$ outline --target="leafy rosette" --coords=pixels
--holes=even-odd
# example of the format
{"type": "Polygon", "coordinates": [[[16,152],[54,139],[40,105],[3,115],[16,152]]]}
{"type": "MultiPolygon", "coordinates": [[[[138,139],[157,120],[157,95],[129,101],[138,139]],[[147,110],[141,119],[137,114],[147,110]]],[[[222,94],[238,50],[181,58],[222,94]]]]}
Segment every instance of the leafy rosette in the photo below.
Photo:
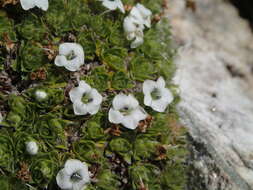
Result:
{"type": "Polygon", "coordinates": [[[90,163],[96,163],[102,165],[104,165],[105,159],[103,155],[105,144],[101,143],[96,143],[92,141],[88,140],[80,140],[73,143],[73,151],[77,156],[80,160],[90,163]]]}
{"type": "Polygon", "coordinates": [[[22,43],[19,50],[19,56],[16,63],[12,65],[13,70],[21,72],[32,72],[37,70],[48,63],[48,61],[44,53],[44,51],[41,44],[38,42],[37,42],[30,41],[26,43],[22,43]]]}
{"type": "Polygon", "coordinates": [[[103,141],[107,139],[108,137],[104,131],[103,126],[103,122],[104,118],[102,113],[100,112],[99,111],[96,115],[92,116],[92,118],[87,121],[83,124],[81,130],[82,128],[81,134],[83,137],[83,139],[86,139],[96,141],[103,141]]]}
{"type": "Polygon", "coordinates": [[[0,138],[0,168],[7,171],[12,172],[14,172],[14,166],[15,162],[13,140],[8,136],[10,135],[6,132],[7,131],[3,132],[4,129],[1,129],[0,138]]]}
{"type": "Polygon", "coordinates": [[[120,183],[118,179],[117,175],[113,174],[109,169],[103,169],[105,170],[100,170],[98,173],[96,186],[98,187],[98,189],[104,190],[102,189],[111,190],[118,190],[121,184],[120,183]]]}
{"type": "Polygon", "coordinates": [[[134,190],[143,189],[148,188],[153,190],[154,189],[162,190],[161,187],[157,184],[159,184],[159,177],[161,172],[160,169],[152,164],[150,164],[136,163],[136,164],[129,167],[129,175],[131,179],[132,183],[132,186],[134,190]],[[151,188],[152,187],[154,188],[151,188]]]}
{"type": "Polygon", "coordinates": [[[34,135],[27,132],[22,132],[16,131],[13,136],[14,142],[13,141],[15,148],[15,157],[16,161],[23,161],[25,159],[30,159],[31,156],[26,152],[26,144],[31,141],[32,141],[36,142],[39,138],[34,135]]]}
{"type": "Polygon", "coordinates": [[[68,125],[69,124],[68,121],[63,120],[58,118],[54,118],[56,117],[50,114],[49,114],[41,117],[39,119],[36,123],[34,128],[35,132],[37,132],[39,137],[43,140],[49,149],[59,148],[60,149],[66,149],[67,147],[67,138],[65,134],[64,127],[68,125]]]}
{"type": "Polygon", "coordinates": [[[154,160],[156,152],[156,148],[159,144],[159,142],[158,142],[153,139],[145,137],[145,135],[139,135],[136,139],[134,143],[134,159],[139,160],[154,160]]]}
{"type": "Polygon", "coordinates": [[[14,22],[13,20],[8,18],[5,12],[1,12],[0,15],[0,42],[8,42],[5,40],[10,40],[10,41],[14,42],[18,39],[16,39],[16,34],[14,30],[14,22]]]}
{"type": "Polygon", "coordinates": [[[17,179],[13,177],[1,176],[0,177],[0,185],[1,189],[6,190],[12,190],[16,189],[29,190],[29,187],[27,186],[23,183],[22,182],[21,180],[17,180],[17,179]]]}
{"type": "Polygon", "coordinates": [[[29,128],[34,121],[36,117],[36,115],[34,111],[33,110],[33,106],[29,103],[21,96],[11,95],[9,98],[8,102],[10,109],[10,111],[7,116],[6,120],[9,126],[12,127],[17,128],[15,129],[20,130],[23,128],[29,128]]]}
{"type": "Polygon", "coordinates": [[[36,184],[40,184],[40,187],[43,188],[47,187],[50,182],[53,182],[54,177],[58,168],[58,166],[57,153],[53,152],[49,153],[42,154],[38,157],[34,158],[30,167],[30,169],[32,177],[32,183],[36,184]]]}
{"type": "Polygon", "coordinates": [[[37,88],[29,89],[27,93],[30,98],[31,98],[32,102],[34,102],[36,107],[43,110],[45,109],[49,109],[53,107],[62,103],[64,99],[64,95],[63,90],[57,88],[53,88],[47,87],[49,88],[43,87],[35,87],[37,88]]]}
{"type": "Polygon", "coordinates": [[[124,138],[118,137],[119,138],[115,138],[110,141],[109,146],[111,151],[114,152],[123,157],[123,158],[127,163],[131,163],[132,157],[132,145],[128,140],[124,138]]]}
{"type": "Polygon", "coordinates": [[[42,26],[39,20],[39,16],[38,18],[36,15],[30,15],[26,17],[17,27],[18,32],[21,37],[28,40],[34,40],[40,42],[42,38],[44,40],[48,32],[47,30],[48,30],[46,26],[43,23],[42,26]]]}

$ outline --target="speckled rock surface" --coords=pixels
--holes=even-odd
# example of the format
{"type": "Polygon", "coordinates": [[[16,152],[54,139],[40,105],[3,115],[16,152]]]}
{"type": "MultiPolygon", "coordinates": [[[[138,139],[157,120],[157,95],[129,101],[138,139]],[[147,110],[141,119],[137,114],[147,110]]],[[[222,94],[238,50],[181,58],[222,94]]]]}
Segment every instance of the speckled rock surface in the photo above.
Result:
{"type": "Polygon", "coordinates": [[[197,0],[193,3],[182,0],[169,0],[169,6],[167,14],[171,21],[175,43],[179,48],[179,53],[175,60],[178,70],[174,79],[176,83],[180,86],[182,101],[178,108],[180,112],[183,124],[189,127],[191,136],[190,141],[192,142],[191,149],[192,149],[191,160],[192,167],[189,185],[189,189],[200,190],[248,190],[253,189],[253,76],[252,72],[253,64],[253,35],[248,23],[239,17],[237,10],[228,2],[220,0],[197,0]]]}

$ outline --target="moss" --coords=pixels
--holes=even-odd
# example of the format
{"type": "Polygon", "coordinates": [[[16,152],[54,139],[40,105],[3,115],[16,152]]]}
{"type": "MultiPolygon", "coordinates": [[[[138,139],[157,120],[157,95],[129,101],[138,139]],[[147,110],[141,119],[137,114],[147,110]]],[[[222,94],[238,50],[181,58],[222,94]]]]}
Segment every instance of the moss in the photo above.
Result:
{"type": "MultiPolygon", "coordinates": [[[[22,11],[19,4],[1,8],[0,15],[0,29],[0,70],[8,74],[13,91],[0,92],[0,111],[3,111],[5,118],[0,124],[0,172],[0,185],[7,190],[25,189],[29,186],[33,189],[41,190],[46,188],[50,190],[58,188],[55,179],[56,175],[67,159],[72,158],[78,159],[87,163],[93,179],[86,189],[93,190],[115,190],[136,189],[163,190],[167,189],[174,190],[184,189],[185,183],[185,169],[184,161],[187,154],[185,138],[186,130],[177,124],[178,117],[175,107],[179,100],[176,87],[170,83],[175,69],[172,60],[175,51],[170,47],[170,30],[167,19],[152,24],[152,29],[145,29],[145,43],[136,49],[130,49],[131,42],[127,41],[122,26],[124,16],[119,10],[108,12],[99,1],[87,0],[49,0],[50,5],[48,11],[44,12],[36,8],[29,11],[22,11]],[[131,93],[139,100],[141,105],[153,117],[135,130],[129,130],[119,125],[113,125],[108,120],[108,111],[111,106],[113,97],[120,92],[131,93]],[[77,82],[76,76],[85,81],[100,92],[104,98],[100,111],[96,115],[76,116],[73,111],[72,104],[67,93],[77,82]],[[155,79],[162,75],[166,80],[168,86],[173,92],[175,97],[173,102],[164,113],[158,113],[143,105],[143,95],[140,88],[142,82],[147,79],[155,79]],[[64,68],[54,66],[54,59],[57,54],[58,46],[63,42],[76,42],[81,44],[85,52],[85,63],[77,73],[69,72],[64,68]],[[25,143],[31,140],[37,142],[40,152],[34,156],[26,154],[25,143]],[[37,90],[44,91],[47,95],[46,99],[38,99],[35,94],[37,90]]],[[[144,0],[140,1],[156,14],[160,14],[163,1],[144,0]]],[[[132,0],[123,0],[124,4],[133,5],[138,1],[132,0]]]]}

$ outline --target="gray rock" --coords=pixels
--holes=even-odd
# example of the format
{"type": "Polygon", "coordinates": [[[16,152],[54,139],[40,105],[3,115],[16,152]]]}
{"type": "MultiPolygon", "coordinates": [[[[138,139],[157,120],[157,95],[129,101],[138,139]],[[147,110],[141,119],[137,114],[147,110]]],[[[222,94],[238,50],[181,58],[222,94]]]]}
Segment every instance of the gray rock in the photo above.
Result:
{"type": "Polygon", "coordinates": [[[248,190],[253,189],[253,72],[253,35],[248,23],[244,19],[240,18],[236,9],[226,1],[218,0],[195,0],[196,10],[187,7],[185,0],[169,0],[169,7],[166,14],[170,20],[173,30],[173,36],[175,44],[178,48],[178,55],[175,59],[178,69],[174,79],[175,83],[179,84],[182,100],[178,107],[181,116],[181,120],[184,125],[189,128],[191,145],[191,175],[192,177],[189,183],[189,189],[196,190],[248,190]]]}

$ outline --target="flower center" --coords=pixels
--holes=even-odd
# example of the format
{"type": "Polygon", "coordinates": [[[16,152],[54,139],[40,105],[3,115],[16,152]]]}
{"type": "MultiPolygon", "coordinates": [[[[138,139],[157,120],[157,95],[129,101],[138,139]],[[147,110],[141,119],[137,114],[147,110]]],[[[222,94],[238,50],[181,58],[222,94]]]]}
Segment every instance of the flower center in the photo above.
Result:
{"type": "Polygon", "coordinates": [[[151,96],[153,100],[157,100],[161,98],[161,93],[159,89],[155,88],[151,93],[151,96]]]}
{"type": "Polygon", "coordinates": [[[89,94],[85,93],[84,92],[82,99],[81,99],[83,103],[87,104],[88,103],[92,102],[93,101],[93,97],[92,99],[89,94]]]}
{"type": "Polygon", "coordinates": [[[119,110],[124,116],[129,115],[132,110],[132,109],[126,106],[124,107],[123,108],[119,110]]]}
{"type": "Polygon", "coordinates": [[[72,60],[76,57],[77,57],[74,53],[73,49],[66,57],[67,60],[72,60]]]}
{"type": "Polygon", "coordinates": [[[82,178],[80,174],[76,172],[77,173],[73,173],[71,176],[71,180],[75,182],[82,180],[82,178]]]}

